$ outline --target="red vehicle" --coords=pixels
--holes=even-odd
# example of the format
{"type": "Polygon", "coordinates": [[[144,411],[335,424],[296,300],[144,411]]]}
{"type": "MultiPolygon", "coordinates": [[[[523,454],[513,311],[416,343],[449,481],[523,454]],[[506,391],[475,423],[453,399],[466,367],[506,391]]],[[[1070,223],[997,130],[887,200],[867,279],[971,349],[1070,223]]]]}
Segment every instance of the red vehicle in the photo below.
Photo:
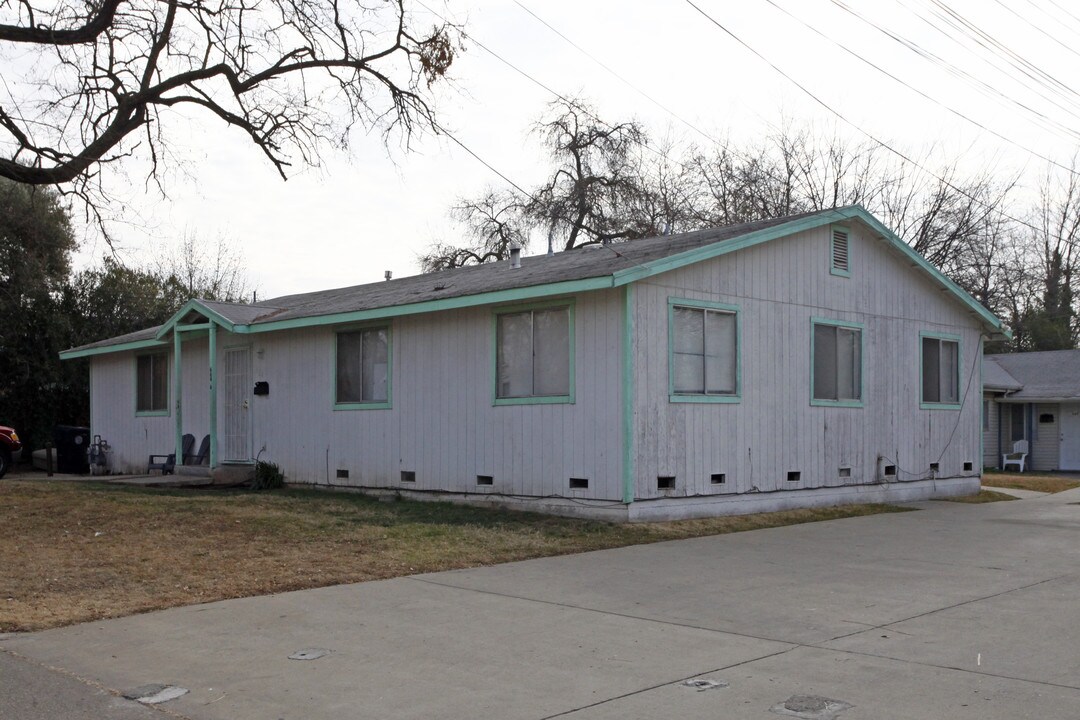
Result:
{"type": "Polygon", "coordinates": [[[4,426],[0,426],[0,478],[3,478],[13,462],[13,457],[14,453],[21,449],[22,445],[15,430],[9,427],[4,426]]]}

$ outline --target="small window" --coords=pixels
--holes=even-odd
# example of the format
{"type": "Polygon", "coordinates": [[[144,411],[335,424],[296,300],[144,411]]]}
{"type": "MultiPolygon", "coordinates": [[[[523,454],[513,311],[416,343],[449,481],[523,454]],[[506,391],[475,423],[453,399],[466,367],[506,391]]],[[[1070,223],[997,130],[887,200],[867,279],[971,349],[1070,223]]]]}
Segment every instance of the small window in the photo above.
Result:
{"type": "Polygon", "coordinates": [[[833,227],[832,231],[831,246],[831,273],[837,275],[846,276],[850,276],[849,257],[849,234],[846,229],[833,227]]]}
{"type": "Polygon", "coordinates": [[[787,474],[787,481],[795,483],[800,482],[801,478],[801,471],[789,471],[787,474]]]}
{"type": "Polygon", "coordinates": [[[885,465],[884,468],[884,475],[887,477],[895,477],[897,473],[896,465],[885,465]]]}
{"type": "Polygon", "coordinates": [[[588,489],[589,485],[589,480],[586,478],[576,478],[570,477],[568,483],[569,481],[569,489],[588,489]]]}
{"type": "Polygon", "coordinates": [[[349,479],[349,469],[336,469],[336,479],[349,479]]]}
{"type": "Polygon", "coordinates": [[[735,311],[673,305],[671,313],[671,387],[673,396],[712,396],[733,398],[738,394],[737,319],[735,311]]]}
{"type": "Polygon", "coordinates": [[[817,404],[836,404],[862,406],[862,330],[857,326],[840,324],[817,320],[813,324],[813,364],[812,368],[813,386],[812,400],[817,404]]]}
{"type": "Polygon", "coordinates": [[[942,405],[959,405],[959,341],[935,337],[922,337],[922,400],[923,404],[942,405]]]}
{"type": "Polygon", "coordinates": [[[993,407],[991,401],[987,399],[983,403],[982,426],[983,431],[988,431],[991,429],[990,422],[991,424],[990,414],[992,407],[993,407]]]}
{"type": "Polygon", "coordinates": [[[1050,413],[1043,413],[1039,415],[1039,424],[1051,424],[1055,422],[1054,414],[1050,413]]]}
{"type": "Polygon", "coordinates": [[[336,333],[336,378],[335,403],[340,406],[359,405],[388,406],[390,386],[389,345],[389,327],[382,326],[336,333]]]}
{"type": "Polygon", "coordinates": [[[711,475],[710,480],[711,484],[726,484],[726,474],[722,473],[715,473],[711,475]]]}
{"type": "Polygon", "coordinates": [[[493,476],[489,475],[477,475],[476,480],[476,484],[479,486],[491,486],[494,484],[494,480],[493,476]]]}
{"type": "Polygon", "coordinates": [[[658,490],[671,490],[675,489],[676,483],[676,478],[673,476],[659,476],[657,479],[657,486],[658,490]]]}
{"type": "Polygon", "coordinates": [[[168,352],[155,353],[137,356],[136,407],[136,413],[168,413],[168,387],[169,383],[168,352]]]}
{"type": "Polygon", "coordinates": [[[416,483],[416,475],[415,471],[400,471],[400,481],[404,483],[416,483]]]}
{"type": "Polygon", "coordinates": [[[571,358],[572,320],[569,306],[499,313],[496,320],[496,399],[510,401],[534,398],[545,398],[563,401],[569,400],[571,393],[571,358]]]}

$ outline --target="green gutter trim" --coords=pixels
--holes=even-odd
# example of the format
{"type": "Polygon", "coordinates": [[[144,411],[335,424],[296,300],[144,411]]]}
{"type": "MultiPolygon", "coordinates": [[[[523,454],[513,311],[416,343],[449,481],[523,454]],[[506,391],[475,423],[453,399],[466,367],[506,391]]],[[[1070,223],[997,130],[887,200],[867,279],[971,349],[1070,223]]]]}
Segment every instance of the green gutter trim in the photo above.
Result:
{"type": "Polygon", "coordinates": [[[623,332],[622,382],[623,410],[623,502],[628,505],[634,501],[634,381],[633,342],[634,320],[634,297],[632,284],[625,284],[623,316],[624,323],[623,332]]]}
{"type": "Polygon", "coordinates": [[[182,380],[181,337],[179,333],[173,333],[174,343],[174,366],[175,422],[174,432],[175,438],[175,456],[174,461],[176,465],[183,465],[182,432],[182,380]]]}
{"type": "Polygon", "coordinates": [[[529,301],[534,299],[613,287],[610,274],[598,277],[503,290],[431,301],[327,315],[236,326],[235,333],[255,333],[314,326],[321,326],[388,318],[407,315],[518,301],[529,301]]]}
{"type": "Polygon", "coordinates": [[[61,360],[67,360],[74,359],[102,354],[106,354],[131,350],[136,350],[150,348],[158,348],[167,347],[169,343],[157,340],[142,340],[113,345],[77,350],[60,351],[59,356],[61,360]]]}
{"type": "Polygon", "coordinates": [[[212,470],[217,466],[218,448],[217,417],[217,324],[212,322],[209,329],[209,425],[210,435],[209,466],[212,470]]]}

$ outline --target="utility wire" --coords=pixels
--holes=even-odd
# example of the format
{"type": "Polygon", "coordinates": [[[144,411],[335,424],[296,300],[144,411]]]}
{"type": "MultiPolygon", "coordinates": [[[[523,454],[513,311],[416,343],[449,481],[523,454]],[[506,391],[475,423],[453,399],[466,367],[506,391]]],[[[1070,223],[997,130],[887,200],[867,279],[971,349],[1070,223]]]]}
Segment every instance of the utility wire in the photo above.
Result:
{"type": "Polygon", "coordinates": [[[1080,53],[1073,48],[1063,42],[1059,39],[1035,24],[1002,1],[1003,0],[995,0],[993,1],[1014,16],[1022,21],[1033,29],[1054,42],[1069,52],[1080,57],[1080,53]]]}
{"type": "Polygon", "coordinates": [[[846,118],[843,114],[824,101],[805,86],[791,76],[717,20],[711,15],[707,13],[692,0],[684,1],[715,26],[749,51],[798,88],[815,102],[834,115],[847,125],[887,151],[891,152],[912,165],[926,173],[954,191],[983,207],[998,213],[1003,217],[1039,233],[1039,228],[1027,222],[1014,217],[999,208],[991,205],[962,189],[943,177],[931,171],[901,151],[894,148],[846,118]]]}
{"type": "Polygon", "coordinates": [[[782,12],[808,29],[852,56],[936,105],[992,135],[1030,154],[1073,174],[1079,174],[1076,170],[1019,143],[940,101],[908,83],[882,67],[844,45],[793,14],[773,0],[764,0],[770,5],[782,12]]]}

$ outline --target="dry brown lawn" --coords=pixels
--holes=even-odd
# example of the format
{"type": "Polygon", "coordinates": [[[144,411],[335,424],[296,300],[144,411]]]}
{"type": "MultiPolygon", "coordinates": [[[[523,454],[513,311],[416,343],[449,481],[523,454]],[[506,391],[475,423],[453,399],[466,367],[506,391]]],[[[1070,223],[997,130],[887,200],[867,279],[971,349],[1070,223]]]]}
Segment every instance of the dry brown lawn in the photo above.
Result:
{"type": "Polygon", "coordinates": [[[975,504],[1004,501],[1018,500],[1015,496],[987,489],[981,489],[979,493],[972,495],[941,498],[942,501],[975,504]]]}
{"type": "Polygon", "coordinates": [[[251,491],[146,489],[84,483],[8,479],[0,483],[0,631],[26,631],[189,604],[614,547],[903,510],[887,505],[862,505],[677,522],[626,525],[429,502],[382,502],[356,494],[297,489],[258,494],[251,491]]]}
{"type": "Polygon", "coordinates": [[[992,472],[983,474],[982,483],[983,487],[993,487],[1019,489],[1050,493],[1055,493],[1080,487],[1080,482],[1075,478],[1056,475],[1018,474],[992,472]]]}

